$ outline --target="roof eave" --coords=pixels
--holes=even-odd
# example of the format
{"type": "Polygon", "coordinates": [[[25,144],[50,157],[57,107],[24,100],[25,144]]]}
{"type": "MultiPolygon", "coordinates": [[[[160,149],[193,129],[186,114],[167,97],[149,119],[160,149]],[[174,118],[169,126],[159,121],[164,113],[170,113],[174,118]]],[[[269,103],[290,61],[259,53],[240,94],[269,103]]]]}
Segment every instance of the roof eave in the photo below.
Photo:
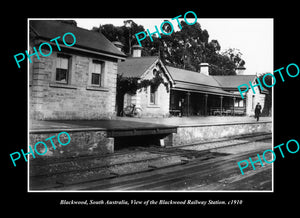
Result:
{"type": "MultiPolygon", "coordinates": [[[[121,52],[123,54],[118,54],[105,51],[101,50],[94,50],[88,47],[84,47],[84,46],[81,47],[75,44],[74,46],[70,47],[64,45],[60,43],[59,44],[60,46],[66,48],[83,51],[89,53],[101,55],[104,55],[110,57],[116,58],[122,60],[126,60],[127,56],[121,52]]],[[[36,35],[37,39],[48,43],[53,45],[57,45],[55,43],[50,41],[52,39],[48,37],[46,37],[41,35],[38,30],[31,26],[29,26],[30,30],[31,31],[36,35]]]]}
{"type": "MultiPolygon", "coordinates": [[[[62,45],[64,44],[59,44],[60,47],[70,49],[79,51],[87,53],[94,54],[98,55],[105,56],[118,59],[122,60],[126,60],[126,55],[122,56],[124,55],[120,55],[109,53],[104,51],[100,51],[92,50],[88,48],[84,48],[76,46],[71,46],[73,47],[62,45]]],[[[53,42],[51,42],[47,41],[48,43],[52,45],[57,45],[53,42]]],[[[40,40],[42,41],[46,41],[47,40],[40,40]]]]}

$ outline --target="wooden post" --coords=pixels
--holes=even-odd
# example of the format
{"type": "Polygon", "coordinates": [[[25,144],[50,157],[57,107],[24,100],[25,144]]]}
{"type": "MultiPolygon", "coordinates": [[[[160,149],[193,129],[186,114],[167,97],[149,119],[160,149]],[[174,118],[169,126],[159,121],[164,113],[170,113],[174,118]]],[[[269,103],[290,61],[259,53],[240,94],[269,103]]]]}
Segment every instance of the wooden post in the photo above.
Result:
{"type": "Polygon", "coordinates": [[[245,98],[243,100],[244,111],[247,115],[247,95],[245,95],[245,98]]]}
{"type": "Polygon", "coordinates": [[[235,116],[235,103],[236,97],[233,97],[233,116],[235,116]]]}
{"type": "Polygon", "coordinates": [[[190,92],[188,92],[186,93],[187,97],[187,116],[191,115],[190,114],[190,92]]]}
{"type": "Polygon", "coordinates": [[[222,104],[223,96],[220,96],[220,114],[222,117],[222,104]]]}
{"type": "Polygon", "coordinates": [[[207,104],[208,94],[205,94],[205,116],[207,116],[207,104]]]}

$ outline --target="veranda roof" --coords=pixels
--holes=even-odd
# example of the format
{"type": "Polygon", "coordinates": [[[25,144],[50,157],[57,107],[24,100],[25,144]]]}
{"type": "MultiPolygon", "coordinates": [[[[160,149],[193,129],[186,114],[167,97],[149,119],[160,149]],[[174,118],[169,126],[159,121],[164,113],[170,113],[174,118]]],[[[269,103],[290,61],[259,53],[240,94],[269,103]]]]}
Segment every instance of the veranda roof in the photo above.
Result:
{"type": "Polygon", "coordinates": [[[223,90],[220,85],[212,76],[208,76],[204,74],[188,70],[173,67],[167,66],[168,70],[175,82],[175,84],[173,88],[174,90],[178,90],[194,92],[209,94],[219,95],[226,96],[235,97],[233,96],[238,97],[239,95],[223,90]]]}

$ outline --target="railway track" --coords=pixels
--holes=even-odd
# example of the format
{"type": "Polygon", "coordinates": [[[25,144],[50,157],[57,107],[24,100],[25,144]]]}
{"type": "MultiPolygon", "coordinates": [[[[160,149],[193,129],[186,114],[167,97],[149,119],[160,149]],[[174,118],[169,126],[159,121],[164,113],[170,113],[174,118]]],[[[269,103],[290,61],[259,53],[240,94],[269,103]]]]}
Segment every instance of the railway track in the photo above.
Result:
{"type": "MultiPolygon", "coordinates": [[[[232,138],[223,139],[206,142],[202,142],[176,147],[163,148],[155,146],[145,147],[136,147],[125,150],[120,150],[110,155],[82,157],[74,159],[57,160],[50,163],[44,162],[37,162],[30,165],[30,190],[80,190],[84,189],[107,190],[118,188],[117,184],[115,188],[104,186],[114,180],[121,180],[127,177],[131,177],[133,183],[140,175],[143,179],[143,174],[147,173],[153,176],[161,170],[166,171],[163,173],[169,173],[183,166],[193,167],[194,163],[198,166],[204,163],[211,163],[214,159],[218,158],[219,162],[229,154],[210,151],[215,148],[222,148],[230,146],[237,146],[243,144],[248,144],[259,141],[269,140],[273,137],[271,133],[258,133],[260,134],[245,135],[232,138]]],[[[249,151],[244,154],[249,156],[249,151]]],[[[181,171],[182,175],[184,175],[184,171],[181,171]]],[[[174,175],[176,178],[176,171],[174,175]]]]}

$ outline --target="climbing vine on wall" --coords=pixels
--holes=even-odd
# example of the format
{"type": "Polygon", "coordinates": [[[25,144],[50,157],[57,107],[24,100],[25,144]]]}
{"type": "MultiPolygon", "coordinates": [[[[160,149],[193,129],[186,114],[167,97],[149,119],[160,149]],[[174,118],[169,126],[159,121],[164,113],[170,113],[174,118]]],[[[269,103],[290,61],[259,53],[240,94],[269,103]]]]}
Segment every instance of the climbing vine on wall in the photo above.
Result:
{"type": "Polygon", "coordinates": [[[117,91],[120,95],[121,93],[123,94],[127,93],[132,94],[136,94],[137,90],[142,90],[142,89],[146,90],[147,87],[150,86],[156,91],[160,84],[163,84],[166,88],[167,92],[169,92],[169,89],[168,82],[164,82],[164,81],[160,73],[156,73],[154,77],[150,80],[146,79],[144,79],[139,82],[139,78],[133,77],[124,77],[121,75],[117,75],[117,91]]]}

